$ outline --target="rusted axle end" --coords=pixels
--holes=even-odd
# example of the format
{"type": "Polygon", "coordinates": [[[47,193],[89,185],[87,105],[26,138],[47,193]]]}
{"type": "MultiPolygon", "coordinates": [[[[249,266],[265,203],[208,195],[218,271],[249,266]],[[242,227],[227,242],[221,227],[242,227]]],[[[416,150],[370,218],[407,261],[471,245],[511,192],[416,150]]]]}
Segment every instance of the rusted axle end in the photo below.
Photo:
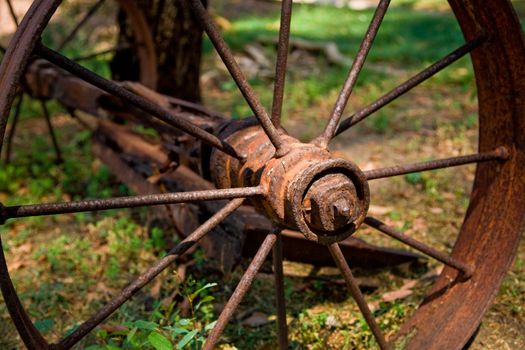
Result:
{"type": "Polygon", "coordinates": [[[278,225],[292,229],[299,230],[310,240],[324,244],[331,244],[346,239],[364,222],[369,205],[369,187],[363,172],[352,162],[333,158],[327,150],[311,144],[304,144],[289,136],[283,136],[283,141],[289,151],[284,155],[275,155],[275,149],[260,126],[247,126],[240,128],[233,123],[223,130],[223,137],[245,157],[243,163],[221,152],[212,152],[211,159],[212,178],[218,188],[227,188],[253,186],[263,186],[266,191],[266,197],[253,200],[255,208],[278,225]]]}

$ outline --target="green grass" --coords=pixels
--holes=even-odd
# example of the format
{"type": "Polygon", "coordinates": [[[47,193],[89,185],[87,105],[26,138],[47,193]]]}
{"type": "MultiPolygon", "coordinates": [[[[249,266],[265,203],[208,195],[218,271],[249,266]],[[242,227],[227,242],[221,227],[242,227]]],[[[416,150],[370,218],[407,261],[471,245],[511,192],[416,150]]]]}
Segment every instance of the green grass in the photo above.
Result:
{"type": "MultiPolygon", "coordinates": [[[[454,48],[462,43],[462,36],[454,17],[448,13],[442,13],[418,12],[416,16],[412,10],[400,7],[393,7],[388,12],[369,57],[371,62],[380,62],[387,61],[391,64],[397,61],[401,65],[413,64],[418,67],[447,53],[449,49],[454,48]]],[[[334,41],[343,53],[350,55],[354,54],[360,43],[373,14],[373,10],[355,11],[350,9],[302,5],[295,5],[291,28],[292,36],[320,42],[334,41]]],[[[247,15],[233,20],[232,27],[224,32],[224,36],[234,50],[239,50],[246,44],[265,36],[277,36],[279,26],[279,13],[266,16],[247,15]]],[[[207,52],[211,50],[210,44],[206,44],[207,52]]]]}
{"type": "MultiPolygon", "coordinates": [[[[453,15],[449,12],[414,11],[410,6],[392,6],[386,17],[358,81],[355,94],[350,101],[347,115],[353,110],[373,101],[411,76],[449,53],[464,43],[464,39],[453,15]],[[376,67],[394,67],[399,74],[386,74],[377,71],[376,67]]],[[[283,116],[285,120],[301,120],[305,127],[295,136],[306,140],[323,125],[323,120],[327,118],[348,72],[348,67],[331,66],[322,55],[314,55],[315,69],[299,62],[289,62],[283,116]]],[[[340,9],[326,6],[294,5],[291,36],[316,42],[335,42],[342,53],[351,59],[356,53],[373,13],[371,10],[357,11],[345,8],[340,9]]],[[[248,13],[231,19],[231,26],[223,30],[224,37],[235,52],[241,54],[244,47],[262,38],[277,38],[279,25],[279,13],[277,7],[275,13],[256,15],[248,13]]],[[[229,76],[221,75],[220,89],[228,95],[207,98],[206,102],[216,108],[237,118],[253,115],[229,76]]],[[[469,59],[465,57],[423,85],[446,85],[450,88],[464,93],[474,89],[474,80],[469,59]]],[[[366,121],[365,126],[379,133],[385,133],[391,126],[391,115],[407,107],[397,101],[376,115],[373,121],[366,121]]],[[[256,77],[249,80],[265,106],[271,106],[272,84],[271,79],[256,77]]],[[[270,60],[275,60],[275,49],[266,46],[265,53],[270,60]]],[[[206,41],[204,47],[209,59],[212,48],[210,41],[206,41]]],[[[416,122],[410,126],[417,131],[422,127],[416,122]]]]}

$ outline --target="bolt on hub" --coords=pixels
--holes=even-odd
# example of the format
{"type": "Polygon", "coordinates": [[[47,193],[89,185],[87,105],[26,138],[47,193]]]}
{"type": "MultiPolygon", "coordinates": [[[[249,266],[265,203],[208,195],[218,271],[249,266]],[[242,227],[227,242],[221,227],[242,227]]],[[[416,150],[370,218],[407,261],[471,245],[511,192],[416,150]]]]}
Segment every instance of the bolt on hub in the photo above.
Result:
{"type": "Polygon", "coordinates": [[[369,187],[363,172],[352,162],[340,159],[334,159],[328,151],[311,144],[305,144],[287,135],[283,135],[283,141],[289,149],[288,153],[280,157],[275,157],[275,149],[259,126],[251,126],[241,128],[234,122],[223,131],[226,140],[245,155],[245,161],[241,162],[221,152],[213,151],[211,158],[212,177],[219,188],[250,186],[263,186],[267,196],[253,200],[255,208],[282,227],[299,230],[310,240],[324,244],[329,244],[343,240],[355,232],[364,221],[369,205],[369,187]]]}

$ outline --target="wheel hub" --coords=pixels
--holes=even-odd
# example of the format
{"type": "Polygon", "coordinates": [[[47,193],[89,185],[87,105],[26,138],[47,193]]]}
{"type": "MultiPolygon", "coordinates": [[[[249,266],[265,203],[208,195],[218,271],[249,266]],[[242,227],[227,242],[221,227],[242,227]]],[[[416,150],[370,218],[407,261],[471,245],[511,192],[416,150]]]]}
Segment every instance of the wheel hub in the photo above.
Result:
{"type": "Polygon", "coordinates": [[[329,244],[343,240],[355,232],[364,221],[369,205],[369,187],[363,172],[352,162],[340,159],[334,159],[328,151],[311,144],[304,144],[291,137],[282,135],[290,152],[281,157],[275,157],[275,150],[261,128],[257,126],[239,127],[240,122],[235,122],[222,131],[228,142],[245,156],[245,162],[240,162],[221,152],[213,151],[211,158],[212,177],[218,188],[225,188],[251,186],[263,186],[268,194],[263,198],[254,200],[254,207],[280,226],[299,230],[310,240],[325,244],[329,244]]]}

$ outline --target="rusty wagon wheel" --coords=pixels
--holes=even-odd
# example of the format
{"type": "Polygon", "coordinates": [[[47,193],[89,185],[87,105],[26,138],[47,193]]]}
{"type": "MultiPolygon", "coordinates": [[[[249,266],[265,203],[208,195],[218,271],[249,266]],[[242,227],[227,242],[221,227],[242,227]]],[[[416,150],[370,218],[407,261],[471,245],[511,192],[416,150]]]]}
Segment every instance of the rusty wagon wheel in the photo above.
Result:
{"type": "Polygon", "coordinates": [[[519,22],[508,0],[449,0],[467,43],[340,123],[343,111],[390,2],[381,0],[323,133],[310,143],[304,144],[287,135],[280,125],[292,4],[292,0],[283,0],[273,105],[270,117],[256,97],[208,13],[199,0],[190,0],[193,9],[252,110],[259,124],[232,123],[216,136],[110,81],[105,80],[58,53],[42,45],[38,39],[61,0],[42,0],[34,2],[15,35],[0,68],[0,133],[3,137],[6,122],[23,70],[35,54],[161,120],[188,133],[214,149],[211,158],[212,176],[220,189],[61,203],[8,206],[1,206],[1,221],[24,217],[207,200],[232,199],[229,203],[80,326],[56,344],[50,345],[35,328],[19,299],[10,278],[3,251],[0,256],[0,285],[10,314],[25,344],[32,349],[67,349],[74,345],[144,286],[248,199],[261,212],[273,220],[276,228],[268,234],[207,338],[205,350],[214,347],[265,259],[273,248],[276,285],[280,349],[288,347],[283,284],[280,229],[286,227],[300,230],[307,238],[320,244],[320,249],[329,249],[380,348],[387,349],[399,346],[412,349],[458,349],[465,345],[475,330],[497,291],[501,281],[510,265],[525,224],[525,120],[524,116],[525,92],[525,46],[519,22]],[[333,158],[327,146],[334,136],[343,132],[468,53],[472,58],[477,83],[479,107],[479,151],[475,154],[420,163],[363,171],[352,162],[333,158]],[[477,162],[477,169],[469,206],[452,252],[449,256],[403,234],[367,214],[370,196],[368,181],[415,172],[461,165],[477,162]],[[386,339],[376,322],[337,244],[356,231],[364,223],[442,262],[447,265],[420,306],[393,339],[386,339]]]}
{"type": "MultiPolygon", "coordinates": [[[[130,31],[129,36],[130,41],[126,42],[117,39],[113,47],[72,58],[75,61],[81,63],[110,54],[123,53],[133,49],[137,53],[138,67],[138,81],[143,85],[151,89],[156,89],[158,77],[157,70],[157,59],[154,42],[151,32],[144,16],[134,2],[123,0],[110,1],[102,0],[97,0],[84,11],[79,21],[71,28],[67,30],[67,34],[62,36],[57,42],[57,51],[63,52],[73,41],[77,39],[86,25],[101,9],[107,3],[114,2],[118,10],[124,14],[130,31]]],[[[5,143],[5,162],[9,163],[11,154],[12,142],[20,115],[20,109],[25,95],[40,100],[42,112],[45,118],[51,140],[53,144],[58,162],[62,161],[61,152],[47,107],[45,95],[40,90],[48,90],[53,87],[41,87],[40,81],[33,84],[22,84],[17,94],[17,101],[13,119],[5,143]],[[39,86],[38,90],[33,90],[30,86],[39,86]]],[[[11,0],[5,0],[15,27],[19,27],[19,21],[11,0]]],[[[77,101],[71,101],[70,105],[65,105],[73,114],[77,101]]],[[[41,62],[40,66],[36,65],[38,69],[45,69],[47,62],[41,62]]],[[[5,49],[0,44],[0,54],[5,53],[5,49]]]]}

